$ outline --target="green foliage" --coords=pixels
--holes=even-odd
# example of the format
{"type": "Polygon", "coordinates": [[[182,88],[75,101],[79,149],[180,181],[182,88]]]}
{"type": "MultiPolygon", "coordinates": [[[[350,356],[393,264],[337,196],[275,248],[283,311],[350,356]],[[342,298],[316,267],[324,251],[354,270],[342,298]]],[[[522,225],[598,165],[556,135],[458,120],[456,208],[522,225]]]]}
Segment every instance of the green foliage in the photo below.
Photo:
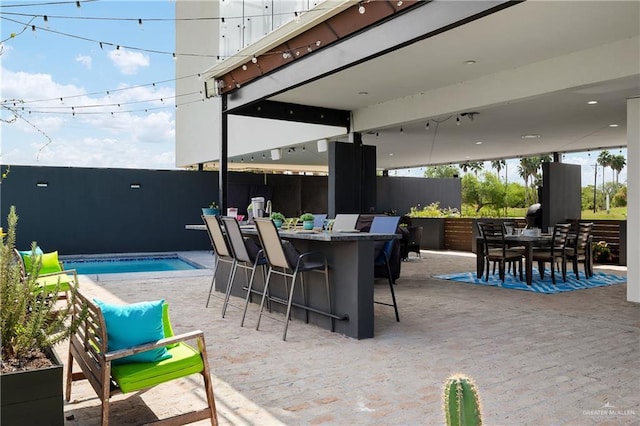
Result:
{"type": "Polygon", "coordinates": [[[451,208],[440,209],[439,202],[435,202],[423,207],[417,206],[411,207],[408,216],[414,218],[428,218],[451,217],[459,217],[460,215],[457,209],[451,208]]]}
{"type": "Polygon", "coordinates": [[[444,385],[444,410],[447,426],[455,426],[482,425],[481,405],[477,389],[474,382],[471,378],[461,374],[455,374],[448,378],[444,385]]]}
{"type": "Polygon", "coordinates": [[[615,207],[626,207],[627,205],[627,185],[622,185],[624,186],[620,186],[616,193],[615,193],[613,197],[612,204],[615,207]]]}
{"type": "MultiPolygon", "coordinates": [[[[16,213],[15,206],[11,206],[7,220],[8,228],[6,237],[0,240],[0,307],[0,327],[3,359],[21,358],[33,350],[42,350],[68,338],[75,330],[79,323],[69,323],[67,319],[71,304],[61,309],[56,304],[58,289],[45,293],[37,283],[38,276],[41,265],[41,260],[38,256],[31,264],[30,270],[26,271],[26,277],[22,276],[21,265],[14,255],[18,217],[16,213]]],[[[70,298],[75,297],[75,289],[71,290],[70,298]]],[[[37,247],[35,241],[32,245],[32,251],[37,247]]]]}
{"type": "Polygon", "coordinates": [[[453,178],[460,175],[460,171],[457,166],[447,165],[439,165],[435,166],[428,166],[424,172],[424,177],[431,178],[453,178]]]}
{"type": "Polygon", "coordinates": [[[278,220],[283,221],[285,220],[285,216],[282,213],[278,212],[272,212],[270,216],[272,220],[278,220]]]}
{"type": "Polygon", "coordinates": [[[301,221],[313,221],[314,219],[314,218],[313,214],[309,213],[305,213],[301,215],[300,218],[301,221]]]}

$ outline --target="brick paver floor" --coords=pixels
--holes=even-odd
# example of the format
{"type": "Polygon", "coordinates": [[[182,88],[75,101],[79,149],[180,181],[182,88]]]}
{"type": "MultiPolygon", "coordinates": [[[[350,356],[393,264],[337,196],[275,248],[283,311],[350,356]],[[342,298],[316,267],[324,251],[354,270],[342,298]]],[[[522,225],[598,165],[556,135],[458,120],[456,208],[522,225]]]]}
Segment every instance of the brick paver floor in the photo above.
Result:
{"type": "MultiPolygon", "coordinates": [[[[639,425],[640,418],[640,306],[626,302],[626,285],[547,295],[436,280],[433,275],[474,270],[475,257],[460,253],[423,252],[421,261],[413,256],[402,264],[402,273],[395,289],[402,322],[396,323],[392,308],[380,304],[375,307],[375,338],[357,341],[295,320],[290,324],[286,343],[281,340],[282,323],[265,320],[259,332],[255,330],[257,307],[251,306],[245,327],[239,328],[241,310],[230,306],[225,319],[220,318],[221,300],[215,297],[208,309],[204,307],[211,275],[121,280],[103,275],[95,283],[83,277],[82,288],[107,300],[133,302],[163,298],[169,302],[173,325],[177,333],[199,328],[205,331],[220,423],[229,425],[443,425],[441,389],[443,381],[454,372],[464,372],[477,380],[486,425],[639,425]]],[[[140,424],[205,404],[200,377],[195,376],[138,393],[112,397],[111,420],[112,425],[140,424]]],[[[72,401],[65,404],[66,425],[98,425],[100,420],[100,402],[87,383],[74,383],[72,401]]],[[[380,298],[388,295],[386,281],[380,280],[376,288],[380,298]]],[[[203,252],[190,254],[210,263],[211,254],[203,252]]],[[[241,306],[239,298],[232,298],[232,305],[241,306]]],[[[66,347],[59,348],[66,361],[66,347]]]]}

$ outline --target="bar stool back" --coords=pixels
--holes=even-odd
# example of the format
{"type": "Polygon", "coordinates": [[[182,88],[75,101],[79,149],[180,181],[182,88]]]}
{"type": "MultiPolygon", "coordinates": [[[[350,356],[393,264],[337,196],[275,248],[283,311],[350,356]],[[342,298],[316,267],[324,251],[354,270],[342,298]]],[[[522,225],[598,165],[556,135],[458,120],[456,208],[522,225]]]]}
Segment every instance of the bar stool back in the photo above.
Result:
{"type": "MultiPolygon", "coordinates": [[[[396,244],[396,240],[389,240],[391,241],[378,242],[373,246],[375,247],[374,258],[375,264],[384,264],[386,267],[388,279],[392,300],[391,304],[386,302],[374,301],[376,303],[394,307],[396,321],[400,321],[394,289],[393,287],[394,281],[391,269],[390,258],[394,244],[396,244]]],[[[374,216],[369,233],[396,233],[400,217],[398,216],[374,216]]]]}
{"type": "Polygon", "coordinates": [[[282,275],[285,283],[285,299],[269,298],[273,301],[285,304],[287,308],[284,323],[283,340],[286,340],[287,331],[290,317],[297,277],[300,276],[300,282],[304,304],[296,306],[305,310],[306,322],[308,322],[308,312],[310,311],[329,316],[331,320],[331,330],[335,329],[329,281],[328,264],[326,257],[322,253],[314,252],[299,253],[292,244],[287,241],[282,241],[272,220],[265,218],[255,218],[254,221],[269,267],[262,297],[256,330],[258,330],[263,313],[265,300],[268,294],[272,275],[282,275]],[[308,306],[305,294],[304,272],[315,271],[324,273],[329,313],[308,306]],[[287,278],[291,278],[291,287],[288,286],[287,278]]]}
{"type": "Polygon", "coordinates": [[[236,261],[232,266],[230,278],[230,283],[225,294],[225,300],[222,315],[224,317],[229,300],[233,284],[235,280],[235,275],[238,268],[243,268],[246,272],[251,271],[251,276],[247,280],[247,291],[243,313],[240,325],[243,326],[248,304],[250,301],[252,293],[262,294],[262,292],[253,289],[253,284],[256,270],[259,265],[262,269],[263,281],[265,277],[264,268],[267,264],[264,252],[257,243],[247,237],[243,236],[238,222],[235,217],[224,217],[222,218],[232,255],[236,261]]]}
{"type": "MultiPolygon", "coordinates": [[[[235,261],[222,230],[219,217],[218,216],[208,215],[203,215],[202,217],[208,232],[214,252],[215,259],[215,263],[213,271],[213,275],[206,304],[207,308],[209,305],[210,299],[214,289],[218,267],[220,262],[224,262],[233,265],[235,261]]],[[[223,305],[223,318],[224,316],[224,307],[223,305]]],[[[229,281],[226,286],[229,287],[229,281]]]]}

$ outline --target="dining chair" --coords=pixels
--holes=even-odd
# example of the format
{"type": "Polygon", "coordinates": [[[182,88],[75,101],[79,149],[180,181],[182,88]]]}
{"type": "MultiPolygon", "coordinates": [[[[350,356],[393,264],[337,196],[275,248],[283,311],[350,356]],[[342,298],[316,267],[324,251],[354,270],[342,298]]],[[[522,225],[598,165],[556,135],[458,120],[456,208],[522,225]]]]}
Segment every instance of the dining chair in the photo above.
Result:
{"type": "Polygon", "coordinates": [[[291,315],[291,311],[298,276],[300,283],[304,305],[295,304],[304,310],[307,324],[309,310],[329,317],[331,321],[331,330],[335,331],[334,318],[332,312],[332,304],[329,280],[329,268],[326,256],[319,252],[307,252],[301,253],[288,241],[281,240],[272,220],[264,218],[255,218],[255,223],[258,234],[269,268],[263,291],[256,328],[258,330],[263,313],[265,301],[268,296],[271,279],[274,274],[282,276],[285,284],[285,299],[280,299],[273,297],[269,297],[270,300],[281,303],[287,306],[284,322],[283,340],[285,340],[291,315]],[[316,271],[324,274],[328,306],[329,312],[307,306],[304,273],[316,271]],[[291,279],[291,286],[288,285],[288,279],[291,279]]]}
{"type": "MultiPolygon", "coordinates": [[[[214,252],[215,262],[213,270],[213,277],[210,286],[209,293],[207,298],[206,307],[209,306],[210,299],[214,291],[217,272],[220,262],[223,262],[232,265],[234,264],[234,258],[228,244],[223,232],[219,217],[210,215],[203,215],[202,217],[209,235],[212,246],[214,252]]],[[[225,288],[225,293],[230,284],[231,274],[225,288]]],[[[223,303],[222,315],[224,318],[224,312],[226,307],[223,303]]]]}
{"type": "Polygon", "coordinates": [[[561,264],[562,278],[565,283],[566,281],[566,267],[567,263],[566,250],[567,239],[572,225],[568,223],[559,223],[554,226],[553,234],[550,246],[534,250],[532,260],[538,262],[538,267],[541,279],[544,279],[545,267],[545,262],[549,262],[550,264],[551,275],[553,284],[556,284],[555,271],[557,262],[561,264]]]}
{"type": "Polygon", "coordinates": [[[589,279],[591,275],[590,261],[591,255],[591,251],[590,242],[593,223],[578,223],[575,237],[572,244],[564,249],[567,260],[572,262],[573,270],[578,280],[580,279],[578,265],[579,262],[583,262],[585,278],[589,279]]]}
{"type": "Polygon", "coordinates": [[[336,214],[335,218],[333,222],[332,229],[333,232],[338,232],[348,230],[352,230],[356,229],[356,225],[358,220],[359,214],[336,214]]]}
{"type": "Polygon", "coordinates": [[[247,290],[243,312],[240,324],[241,328],[243,326],[247,309],[253,293],[262,294],[262,292],[253,289],[256,268],[261,267],[264,282],[265,275],[266,260],[263,249],[251,238],[243,236],[238,222],[235,217],[222,217],[222,220],[232,256],[234,260],[231,268],[229,282],[225,294],[225,299],[223,304],[222,317],[224,318],[226,310],[235,280],[237,269],[241,268],[245,270],[245,277],[247,284],[247,290]],[[250,277],[246,277],[249,271],[251,271],[250,277]]]}
{"type": "Polygon", "coordinates": [[[523,280],[522,269],[523,252],[519,250],[512,250],[508,247],[504,237],[504,230],[502,224],[490,222],[477,222],[480,234],[483,240],[484,251],[485,255],[485,281],[488,281],[490,263],[494,261],[494,266],[498,264],[499,277],[503,283],[505,280],[505,265],[514,263],[518,265],[519,279],[523,280]]]}
{"type": "MultiPolygon", "coordinates": [[[[386,268],[386,274],[388,279],[392,300],[392,304],[374,300],[375,303],[394,307],[396,321],[400,322],[395,292],[393,286],[395,283],[394,276],[391,269],[391,255],[394,246],[398,242],[394,239],[386,241],[376,241],[374,244],[374,261],[375,265],[384,265],[386,268]]],[[[376,233],[395,234],[397,229],[400,218],[399,216],[374,216],[369,232],[376,233]]]]}

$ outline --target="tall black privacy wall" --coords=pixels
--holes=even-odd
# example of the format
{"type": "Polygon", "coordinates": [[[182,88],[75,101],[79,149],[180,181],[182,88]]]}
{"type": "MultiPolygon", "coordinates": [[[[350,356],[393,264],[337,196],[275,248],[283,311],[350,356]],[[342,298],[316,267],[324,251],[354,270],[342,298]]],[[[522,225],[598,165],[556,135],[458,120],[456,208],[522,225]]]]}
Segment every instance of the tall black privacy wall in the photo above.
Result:
{"type": "MultiPolygon", "coordinates": [[[[138,252],[160,252],[186,250],[208,250],[210,246],[206,233],[185,229],[185,224],[201,223],[201,207],[207,207],[211,201],[217,201],[217,172],[205,172],[174,170],[152,170],[11,166],[10,173],[0,186],[0,226],[4,226],[10,205],[15,205],[19,216],[17,244],[20,249],[27,249],[34,240],[45,250],[57,250],[62,254],[84,254],[138,252]]],[[[244,214],[252,196],[269,195],[274,209],[288,216],[296,216],[303,212],[326,212],[328,193],[327,178],[322,176],[305,176],[246,173],[229,173],[229,206],[238,207],[239,213],[244,214]]],[[[382,178],[378,179],[378,211],[396,210],[400,214],[407,212],[412,205],[441,201],[441,206],[460,207],[460,183],[458,179],[449,180],[414,178],[382,178]],[[450,195],[451,200],[438,200],[443,192],[450,195]]]]}

